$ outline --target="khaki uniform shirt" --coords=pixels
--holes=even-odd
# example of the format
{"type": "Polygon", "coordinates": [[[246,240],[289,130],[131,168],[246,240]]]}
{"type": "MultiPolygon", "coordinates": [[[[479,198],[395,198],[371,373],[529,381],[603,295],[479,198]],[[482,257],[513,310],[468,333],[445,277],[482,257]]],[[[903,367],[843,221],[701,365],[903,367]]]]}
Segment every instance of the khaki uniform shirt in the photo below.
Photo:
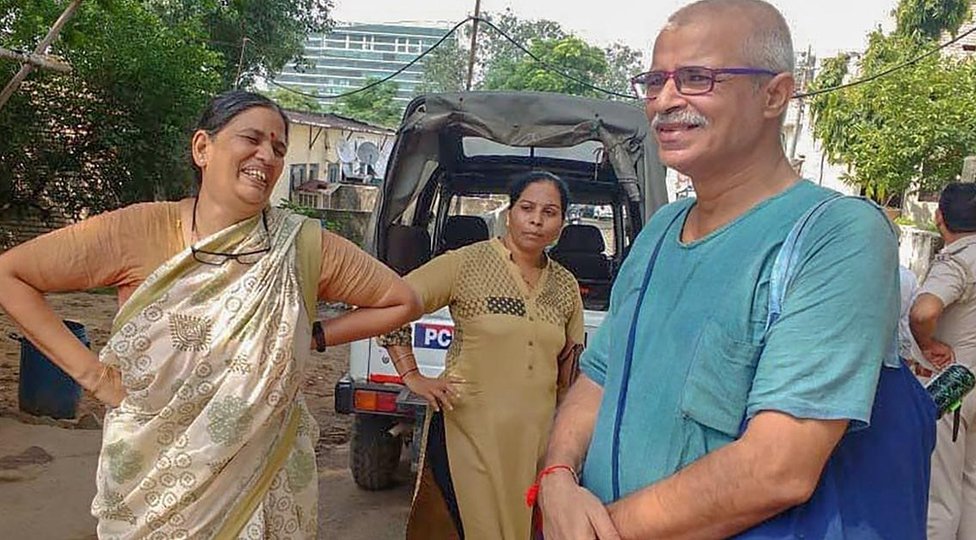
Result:
{"type": "Polygon", "coordinates": [[[938,297],[943,303],[945,308],[938,322],[935,338],[953,348],[957,361],[971,368],[976,367],[976,276],[976,233],[958,240],[947,246],[937,255],[918,294],[928,293],[938,297]]]}

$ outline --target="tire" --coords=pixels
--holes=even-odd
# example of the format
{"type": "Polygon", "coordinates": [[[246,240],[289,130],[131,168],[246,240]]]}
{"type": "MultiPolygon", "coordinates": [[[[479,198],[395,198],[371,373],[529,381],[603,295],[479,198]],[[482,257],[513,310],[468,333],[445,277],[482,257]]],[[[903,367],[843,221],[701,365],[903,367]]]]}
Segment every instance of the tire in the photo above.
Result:
{"type": "Polygon", "coordinates": [[[356,414],[354,420],[350,451],[350,467],[355,483],[364,490],[373,491],[388,489],[395,485],[395,475],[398,468],[403,444],[401,438],[389,435],[389,430],[397,423],[397,419],[383,416],[356,414]]]}

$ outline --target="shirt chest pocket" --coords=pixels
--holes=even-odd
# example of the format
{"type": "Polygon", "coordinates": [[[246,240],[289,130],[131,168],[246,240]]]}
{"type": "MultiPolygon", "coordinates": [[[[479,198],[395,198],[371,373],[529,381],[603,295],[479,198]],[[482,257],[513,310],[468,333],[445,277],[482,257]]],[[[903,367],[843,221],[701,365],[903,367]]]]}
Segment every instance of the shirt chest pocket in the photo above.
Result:
{"type": "Polygon", "coordinates": [[[725,328],[713,319],[709,319],[704,324],[697,340],[680,402],[680,409],[683,414],[698,423],[732,437],[739,435],[755,373],[761,346],[731,336],[725,328]]]}

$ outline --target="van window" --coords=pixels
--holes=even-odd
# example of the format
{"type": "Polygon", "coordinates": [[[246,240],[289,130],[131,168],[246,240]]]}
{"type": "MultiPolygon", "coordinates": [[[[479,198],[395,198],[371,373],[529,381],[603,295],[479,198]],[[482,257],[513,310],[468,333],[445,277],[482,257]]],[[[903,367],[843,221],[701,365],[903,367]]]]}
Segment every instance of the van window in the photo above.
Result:
{"type": "Polygon", "coordinates": [[[596,162],[602,155],[603,145],[598,141],[587,141],[570,147],[516,147],[503,144],[480,137],[464,137],[462,141],[463,152],[466,157],[481,156],[513,156],[564,159],[592,163],[596,162]]]}
{"type": "Polygon", "coordinates": [[[610,205],[570,204],[567,214],[566,224],[592,226],[598,228],[603,236],[605,246],[604,255],[613,256],[616,250],[614,223],[614,214],[617,210],[614,206],[610,205]]]}
{"type": "Polygon", "coordinates": [[[493,194],[495,195],[474,195],[456,196],[452,198],[448,216],[477,216],[485,221],[491,236],[501,236],[505,234],[505,225],[508,206],[508,195],[493,194]]]}

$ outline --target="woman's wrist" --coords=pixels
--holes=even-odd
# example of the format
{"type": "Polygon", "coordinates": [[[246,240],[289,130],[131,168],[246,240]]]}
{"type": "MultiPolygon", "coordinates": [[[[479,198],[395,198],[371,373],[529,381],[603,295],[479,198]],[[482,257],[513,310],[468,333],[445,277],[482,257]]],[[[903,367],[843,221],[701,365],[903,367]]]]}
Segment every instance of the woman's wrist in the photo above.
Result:
{"type": "Polygon", "coordinates": [[[406,373],[409,370],[417,367],[417,363],[413,353],[411,351],[398,356],[391,354],[391,361],[396,371],[402,375],[406,373]]]}
{"type": "Polygon", "coordinates": [[[90,363],[75,379],[81,387],[90,392],[94,392],[99,383],[100,379],[104,377],[105,369],[106,366],[97,360],[90,363]]]}

